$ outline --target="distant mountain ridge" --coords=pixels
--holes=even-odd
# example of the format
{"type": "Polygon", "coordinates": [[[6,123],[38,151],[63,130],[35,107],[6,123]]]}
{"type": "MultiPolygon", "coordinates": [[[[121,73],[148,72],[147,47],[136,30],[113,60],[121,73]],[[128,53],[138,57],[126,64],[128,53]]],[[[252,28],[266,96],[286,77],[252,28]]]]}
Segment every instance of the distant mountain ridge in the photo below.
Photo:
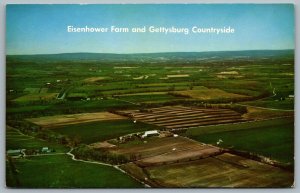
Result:
{"type": "Polygon", "coordinates": [[[212,59],[216,60],[221,59],[247,58],[283,57],[287,57],[289,58],[294,57],[294,50],[291,49],[287,50],[256,50],[234,51],[222,51],[200,52],[173,52],[151,53],[122,54],[104,53],[72,53],[50,54],[24,55],[6,55],[7,60],[11,60],[32,61],[40,60],[57,61],[121,61],[139,61],[137,60],[145,61],[152,60],[156,61],[180,60],[199,60],[212,59]]]}

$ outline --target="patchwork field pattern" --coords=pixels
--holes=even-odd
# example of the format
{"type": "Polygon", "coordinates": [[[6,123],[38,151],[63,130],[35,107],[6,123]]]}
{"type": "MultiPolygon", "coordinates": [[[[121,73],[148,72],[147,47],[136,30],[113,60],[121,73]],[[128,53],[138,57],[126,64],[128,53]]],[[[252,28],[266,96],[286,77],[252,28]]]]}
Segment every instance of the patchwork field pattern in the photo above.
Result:
{"type": "Polygon", "coordinates": [[[140,143],[136,141],[118,145],[118,147],[109,147],[110,151],[133,158],[132,161],[121,166],[122,169],[144,182],[149,184],[153,187],[288,187],[293,185],[293,173],[289,171],[267,164],[244,157],[228,153],[224,150],[214,146],[196,142],[188,138],[180,137],[167,137],[163,138],[155,137],[151,137],[140,143]]]}
{"type": "Polygon", "coordinates": [[[145,169],[148,174],[150,179],[154,180],[157,184],[168,187],[274,187],[291,187],[293,184],[293,175],[291,172],[266,164],[228,153],[224,153],[216,156],[189,162],[149,167],[145,169]]]}
{"type": "Polygon", "coordinates": [[[193,127],[209,125],[215,125],[220,124],[240,122],[246,121],[248,120],[240,116],[242,115],[230,109],[212,109],[192,107],[176,106],[166,106],[164,107],[147,109],[142,112],[138,110],[119,111],[120,114],[123,114],[137,120],[151,124],[153,124],[164,127],[168,129],[176,129],[193,127]]]}

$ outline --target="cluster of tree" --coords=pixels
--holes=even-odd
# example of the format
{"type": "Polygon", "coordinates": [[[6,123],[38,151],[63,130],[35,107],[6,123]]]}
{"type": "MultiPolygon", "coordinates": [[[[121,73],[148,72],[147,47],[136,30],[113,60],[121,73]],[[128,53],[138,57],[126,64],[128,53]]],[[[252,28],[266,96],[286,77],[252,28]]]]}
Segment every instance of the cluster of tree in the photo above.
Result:
{"type": "Polygon", "coordinates": [[[32,123],[25,120],[19,120],[21,119],[17,120],[7,119],[7,120],[6,124],[21,131],[23,133],[29,134],[34,133],[40,131],[41,131],[41,127],[37,125],[32,123]]]}
{"type": "Polygon", "coordinates": [[[35,136],[38,138],[51,142],[58,143],[64,145],[69,145],[70,143],[70,139],[67,137],[63,135],[57,133],[51,132],[48,130],[41,130],[43,131],[39,131],[35,136]]]}
{"type": "Polygon", "coordinates": [[[45,140],[49,142],[52,142],[68,146],[73,147],[74,147],[78,146],[81,142],[81,140],[79,136],[69,137],[66,136],[55,132],[53,132],[50,130],[44,130],[39,126],[25,120],[7,120],[7,125],[8,125],[15,128],[19,130],[23,133],[29,135],[45,140]]]}
{"type": "Polygon", "coordinates": [[[90,148],[86,145],[81,144],[81,145],[74,149],[72,153],[74,154],[76,158],[80,159],[91,160],[99,161],[112,164],[120,164],[127,163],[129,160],[126,156],[112,153],[106,150],[100,149],[94,149],[90,148]]]}

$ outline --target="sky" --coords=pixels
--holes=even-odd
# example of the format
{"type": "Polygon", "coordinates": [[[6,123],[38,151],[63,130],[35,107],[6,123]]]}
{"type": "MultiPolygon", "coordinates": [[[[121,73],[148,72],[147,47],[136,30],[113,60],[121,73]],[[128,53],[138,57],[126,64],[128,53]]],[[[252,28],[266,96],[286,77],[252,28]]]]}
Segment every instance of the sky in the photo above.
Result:
{"type": "Polygon", "coordinates": [[[170,4],[150,4],[88,5],[6,5],[6,51],[7,55],[70,53],[81,52],[104,53],[146,53],[169,52],[192,52],[215,51],[244,50],[267,50],[294,49],[295,45],[294,38],[294,7],[290,4],[170,4]],[[212,27],[217,28],[230,27],[235,29],[235,33],[225,34],[214,34],[192,33],[186,35],[182,33],[148,33],[71,33],[67,32],[67,26],[82,27],[126,27],[130,28],[144,26],[190,28],[195,26],[208,28],[212,27]]]}

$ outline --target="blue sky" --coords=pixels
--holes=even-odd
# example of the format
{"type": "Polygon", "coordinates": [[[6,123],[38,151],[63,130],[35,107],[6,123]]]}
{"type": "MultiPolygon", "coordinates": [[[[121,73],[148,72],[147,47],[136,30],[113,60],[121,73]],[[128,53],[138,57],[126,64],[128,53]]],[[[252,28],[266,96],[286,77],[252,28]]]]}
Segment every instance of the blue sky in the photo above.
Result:
{"type": "Polygon", "coordinates": [[[278,49],[294,49],[294,5],[282,4],[257,5],[253,4],[213,4],[150,5],[130,5],[9,5],[6,9],[6,40],[7,54],[42,54],[83,52],[104,53],[142,53],[165,52],[189,52],[239,50],[278,49]],[[225,27],[229,26],[235,29],[235,34],[195,34],[191,33],[188,35],[180,34],[146,33],[68,33],[66,27],[70,25],[77,27],[108,27],[112,26],[127,27],[141,27],[145,26],[168,27],[183,27],[190,28],[194,26],[205,27],[225,27]]]}

